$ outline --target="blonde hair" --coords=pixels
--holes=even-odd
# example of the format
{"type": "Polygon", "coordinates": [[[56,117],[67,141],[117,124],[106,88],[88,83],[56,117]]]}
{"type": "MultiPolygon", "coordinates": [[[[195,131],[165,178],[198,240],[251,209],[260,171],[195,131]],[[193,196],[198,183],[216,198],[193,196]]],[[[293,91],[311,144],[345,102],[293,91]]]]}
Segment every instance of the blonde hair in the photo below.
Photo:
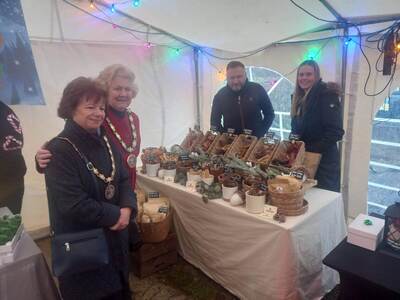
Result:
{"type": "Polygon", "coordinates": [[[306,107],[307,97],[309,91],[305,91],[299,86],[298,79],[299,71],[302,66],[309,66],[313,68],[315,77],[315,83],[319,81],[321,79],[320,70],[320,69],[317,63],[313,60],[306,60],[301,63],[297,69],[296,82],[295,89],[294,93],[292,97],[291,116],[292,117],[299,115],[302,115],[304,112],[306,107]]]}
{"type": "Polygon", "coordinates": [[[117,77],[127,78],[130,82],[132,86],[133,98],[135,98],[138,92],[138,87],[134,81],[135,81],[135,74],[130,70],[126,67],[120,64],[114,64],[109,66],[108,66],[103,70],[101,71],[96,79],[96,81],[103,85],[106,90],[108,91],[110,87],[112,81],[117,77]]]}

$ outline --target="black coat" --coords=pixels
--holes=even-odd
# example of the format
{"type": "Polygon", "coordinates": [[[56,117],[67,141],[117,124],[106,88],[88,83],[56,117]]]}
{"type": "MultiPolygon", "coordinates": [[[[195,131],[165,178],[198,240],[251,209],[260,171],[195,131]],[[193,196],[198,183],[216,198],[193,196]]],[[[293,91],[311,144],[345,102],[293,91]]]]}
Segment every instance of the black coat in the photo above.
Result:
{"type": "MultiPolygon", "coordinates": [[[[54,234],[69,233],[103,227],[109,247],[111,264],[103,269],[78,274],[59,278],[61,293],[65,299],[100,299],[121,289],[121,274],[128,276],[128,230],[116,231],[108,230],[119,220],[121,207],[132,207],[132,218],[137,214],[136,197],[131,188],[129,176],[123,165],[118,152],[113,148],[113,154],[115,159],[116,171],[113,183],[116,188],[115,196],[107,201],[104,196],[105,184],[102,180],[97,179],[101,199],[96,199],[96,187],[93,177],[78,154],[68,142],[58,139],[54,139],[49,143],[48,148],[52,154],[52,159],[45,171],[45,175],[50,212],[50,220],[54,234]]],[[[105,142],[100,135],[89,133],[72,121],[68,120],[63,131],[58,135],[70,139],[76,146],[99,171],[107,176],[111,175],[111,162],[105,142]]]]}
{"type": "Polygon", "coordinates": [[[223,87],[214,97],[212,107],[210,124],[217,132],[226,132],[230,128],[235,129],[235,133],[238,134],[242,133],[244,129],[252,130],[252,135],[259,137],[262,137],[267,132],[273,121],[274,117],[274,111],[267,93],[263,87],[257,83],[247,81],[241,91],[235,92],[228,86],[223,87]],[[222,117],[223,119],[223,126],[222,123],[222,117]]]}
{"type": "Polygon", "coordinates": [[[24,176],[26,172],[26,165],[22,154],[23,140],[23,135],[21,125],[19,119],[10,107],[1,101],[0,102],[0,207],[7,206],[14,214],[18,214],[21,212],[22,200],[24,192],[24,176]]]}
{"type": "Polygon", "coordinates": [[[6,185],[12,184],[14,180],[23,178],[26,172],[26,167],[24,159],[22,155],[23,137],[22,129],[18,118],[11,108],[1,101],[0,102],[0,174],[0,187],[2,183],[6,185]]]}
{"type": "Polygon", "coordinates": [[[337,145],[337,142],[341,140],[344,133],[342,122],[342,116],[340,103],[337,90],[328,86],[325,82],[320,81],[313,86],[307,97],[305,112],[301,117],[297,116],[292,118],[292,133],[298,134],[305,144],[307,152],[322,153],[321,161],[316,176],[318,183],[318,187],[339,192],[340,190],[340,157],[337,145]]]}

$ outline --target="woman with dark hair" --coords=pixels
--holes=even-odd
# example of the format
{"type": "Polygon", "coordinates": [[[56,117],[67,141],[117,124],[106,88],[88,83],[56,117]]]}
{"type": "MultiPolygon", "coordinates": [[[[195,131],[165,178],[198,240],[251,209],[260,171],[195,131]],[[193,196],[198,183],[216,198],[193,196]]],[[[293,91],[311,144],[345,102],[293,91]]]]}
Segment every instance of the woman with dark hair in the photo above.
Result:
{"type": "Polygon", "coordinates": [[[298,135],[300,139],[305,142],[306,151],[322,154],[321,161],[315,177],[318,181],[318,187],[333,191],[340,192],[340,157],[338,149],[337,142],[341,140],[344,133],[342,122],[341,107],[339,96],[339,90],[337,84],[333,83],[326,83],[322,81],[318,64],[312,60],[306,60],[299,65],[297,72],[296,85],[292,101],[291,114],[292,122],[291,120],[292,133],[298,135]]]}
{"type": "Polygon", "coordinates": [[[103,229],[109,252],[109,263],[101,267],[58,277],[60,289],[63,299],[131,299],[128,277],[128,227],[131,217],[136,216],[136,197],[131,188],[129,175],[123,165],[119,153],[107,138],[101,126],[105,117],[106,93],[97,83],[90,79],[83,77],[79,77],[70,82],[64,90],[58,110],[58,116],[66,120],[64,130],[55,138],[49,142],[48,147],[52,155],[51,161],[45,169],[45,177],[49,204],[50,222],[55,237],[65,234],[75,234],[85,231],[99,228],[103,229]]]}

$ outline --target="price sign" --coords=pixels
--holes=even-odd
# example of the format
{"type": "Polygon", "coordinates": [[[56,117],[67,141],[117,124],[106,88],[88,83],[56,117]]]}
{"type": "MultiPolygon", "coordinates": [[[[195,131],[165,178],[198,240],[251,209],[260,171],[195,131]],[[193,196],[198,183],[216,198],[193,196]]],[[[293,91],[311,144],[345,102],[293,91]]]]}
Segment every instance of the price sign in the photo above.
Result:
{"type": "Polygon", "coordinates": [[[174,176],[164,176],[164,181],[167,182],[174,183],[174,178],[175,180],[174,176]]]}
{"type": "Polygon", "coordinates": [[[270,219],[273,219],[273,217],[277,212],[278,208],[276,206],[268,205],[264,205],[264,210],[262,214],[262,216],[264,216],[270,219]]]}
{"type": "Polygon", "coordinates": [[[158,211],[159,213],[163,213],[167,214],[168,212],[168,207],[161,206],[163,207],[160,207],[158,211]]]}
{"type": "Polygon", "coordinates": [[[227,131],[229,134],[234,134],[235,133],[235,129],[231,128],[228,128],[227,131]]]}
{"type": "Polygon", "coordinates": [[[265,191],[267,191],[267,185],[264,183],[260,183],[258,186],[260,190],[265,191]]]}
{"type": "Polygon", "coordinates": [[[300,139],[300,135],[292,133],[290,133],[289,138],[290,141],[299,141],[300,139]]]}
{"type": "Polygon", "coordinates": [[[159,192],[148,192],[148,198],[159,198],[160,196],[159,192]]]}
{"type": "Polygon", "coordinates": [[[290,176],[302,181],[305,180],[305,176],[304,172],[300,171],[291,171],[289,175],[290,175],[290,176]]]}
{"type": "Polygon", "coordinates": [[[253,134],[252,133],[252,130],[248,129],[245,129],[243,130],[244,134],[249,135],[253,134]]]}
{"type": "Polygon", "coordinates": [[[186,154],[182,155],[180,155],[179,158],[179,160],[184,161],[186,161],[190,159],[188,155],[186,154]]]}
{"type": "Polygon", "coordinates": [[[196,192],[196,187],[197,183],[196,181],[188,180],[186,183],[186,187],[190,190],[188,191],[195,192],[196,192]]]}
{"type": "Polygon", "coordinates": [[[217,126],[213,125],[210,126],[210,131],[216,132],[217,130],[217,126]]]}
{"type": "Polygon", "coordinates": [[[269,131],[268,131],[265,136],[267,139],[272,139],[273,141],[275,134],[275,132],[269,131]]]}

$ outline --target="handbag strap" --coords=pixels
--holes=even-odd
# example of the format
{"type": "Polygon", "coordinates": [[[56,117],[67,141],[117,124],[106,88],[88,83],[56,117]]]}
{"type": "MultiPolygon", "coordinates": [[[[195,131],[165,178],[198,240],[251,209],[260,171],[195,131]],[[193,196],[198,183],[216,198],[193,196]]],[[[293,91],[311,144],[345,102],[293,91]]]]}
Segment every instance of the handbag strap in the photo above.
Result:
{"type": "MultiPolygon", "coordinates": [[[[86,156],[81,152],[71,140],[65,137],[56,137],[56,139],[57,139],[68,142],[74,149],[85,163],[86,167],[91,175],[94,183],[95,185],[96,200],[99,201],[101,200],[100,194],[99,185],[96,177],[92,171],[91,170],[89,166],[90,163],[86,156]]],[[[50,217],[50,229],[51,235],[54,235],[55,221],[54,219],[50,217]]],[[[49,202],[49,209],[50,215],[54,215],[54,211],[55,211],[54,207],[54,203],[50,204],[50,200],[49,202]]]]}
{"type": "Polygon", "coordinates": [[[99,186],[98,181],[96,177],[90,167],[90,163],[91,164],[87,158],[76,146],[71,140],[65,137],[55,137],[58,139],[68,142],[74,149],[85,163],[86,167],[91,175],[94,183],[95,184],[96,200],[100,201],[101,197],[100,196],[99,186]]]}

